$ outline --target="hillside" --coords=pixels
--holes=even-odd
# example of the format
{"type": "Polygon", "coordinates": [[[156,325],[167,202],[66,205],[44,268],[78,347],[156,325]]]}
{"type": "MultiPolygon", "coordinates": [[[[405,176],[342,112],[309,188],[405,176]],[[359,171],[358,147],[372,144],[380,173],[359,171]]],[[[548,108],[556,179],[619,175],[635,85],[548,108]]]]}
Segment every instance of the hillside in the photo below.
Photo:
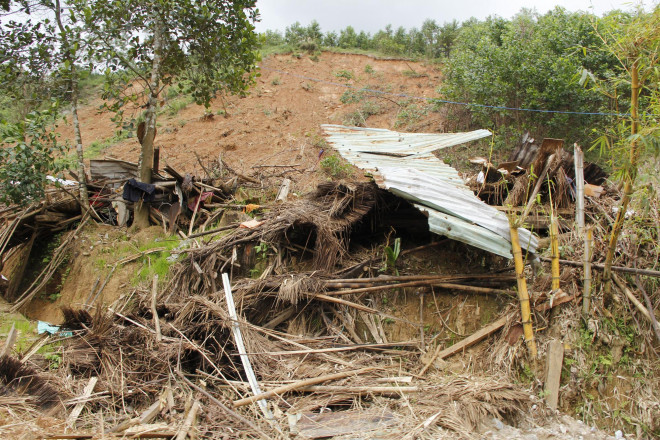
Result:
{"type": "MultiPolygon", "coordinates": [[[[293,173],[301,191],[311,189],[316,178],[307,171],[314,171],[324,144],[320,135],[320,124],[344,124],[413,131],[445,131],[442,116],[431,111],[431,105],[422,100],[404,97],[434,97],[441,78],[439,67],[403,60],[378,59],[368,56],[324,52],[318,57],[282,55],[268,56],[261,64],[261,75],[247,97],[227,97],[215,99],[210,106],[211,118],[205,117],[205,107],[187,103],[184,97],[175,97],[163,102],[158,121],[158,133],[155,144],[161,148],[161,161],[186,172],[197,173],[202,171],[195,154],[204,159],[215,160],[219,155],[236,170],[246,174],[253,173],[259,165],[295,164],[301,172],[293,173]],[[364,88],[386,92],[382,95],[358,92],[364,88]]],[[[89,152],[85,157],[113,157],[136,162],[139,155],[139,144],[134,136],[116,142],[112,140],[117,129],[107,113],[98,113],[100,101],[92,100],[80,113],[83,140],[89,152]]],[[[62,129],[64,138],[72,138],[71,127],[62,129]]]]}

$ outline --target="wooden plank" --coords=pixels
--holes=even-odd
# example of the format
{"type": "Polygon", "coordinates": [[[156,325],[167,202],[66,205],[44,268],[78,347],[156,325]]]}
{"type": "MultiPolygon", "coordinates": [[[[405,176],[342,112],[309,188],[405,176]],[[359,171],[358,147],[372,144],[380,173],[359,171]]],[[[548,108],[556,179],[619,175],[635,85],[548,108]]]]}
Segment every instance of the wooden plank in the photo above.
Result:
{"type": "MultiPolygon", "coordinates": [[[[67,419],[67,425],[73,426],[83,409],[86,403],[85,401],[77,403],[67,419]]],[[[90,378],[88,383],[84,389],[81,398],[85,398],[90,396],[92,394],[94,387],[98,381],[98,377],[94,376],[90,378]]]]}
{"type": "Polygon", "coordinates": [[[434,362],[438,359],[443,359],[452,355],[480,341],[495,332],[501,329],[507,323],[507,317],[504,316],[459,342],[447,348],[443,349],[439,345],[434,354],[431,358],[425,365],[420,372],[419,375],[423,375],[434,362]]]}
{"type": "Polygon", "coordinates": [[[546,403],[551,409],[556,410],[558,405],[558,401],[561,373],[563,363],[564,351],[564,346],[562,342],[558,340],[551,340],[548,346],[547,362],[545,388],[546,396],[546,403]]]}

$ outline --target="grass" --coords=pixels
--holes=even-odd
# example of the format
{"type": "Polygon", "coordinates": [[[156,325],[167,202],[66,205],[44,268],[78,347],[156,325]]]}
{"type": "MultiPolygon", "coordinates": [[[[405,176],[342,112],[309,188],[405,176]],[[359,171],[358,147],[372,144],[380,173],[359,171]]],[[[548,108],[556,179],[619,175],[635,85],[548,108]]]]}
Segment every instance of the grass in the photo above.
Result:
{"type": "Polygon", "coordinates": [[[357,126],[362,127],[366,125],[366,120],[371,116],[379,114],[382,112],[381,106],[376,102],[372,100],[366,100],[358,110],[346,114],[343,121],[344,125],[353,126],[357,126]]]}
{"type": "Polygon", "coordinates": [[[172,250],[181,244],[177,236],[172,236],[164,239],[157,239],[146,242],[138,247],[138,252],[142,252],[164,246],[167,250],[147,255],[141,258],[137,261],[143,265],[137,272],[133,280],[133,284],[137,285],[143,282],[151,280],[156,273],[161,281],[167,278],[171,266],[176,263],[177,259],[172,257],[172,250]]]}
{"type": "Polygon", "coordinates": [[[189,96],[180,96],[170,101],[169,101],[165,109],[161,110],[167,113],[170,117],[175,116],[181,111],[188,107],[188,106],[194,102],[193,98],[189,96]]]}
{"type": "Polygon", "coordinates": [[[96,140],[85,146],[83,146],[83,157],[86,159],[94,159],[100,156],[102,152],[108,148],[113,146],[118,143],[133,136],[133,132],[126,130],[118,130],[113,137],[108,138],[102,141],[96,140]]]}
{"type": "Polygon", "coordinates": [[[428,114],[429,108],[428,106],[421,106],[414,103],[409,104],[398,112],[397,117],[395,124],[395,128],[399,128],[408,126],[415,123],[419,121],[428,114]]]}

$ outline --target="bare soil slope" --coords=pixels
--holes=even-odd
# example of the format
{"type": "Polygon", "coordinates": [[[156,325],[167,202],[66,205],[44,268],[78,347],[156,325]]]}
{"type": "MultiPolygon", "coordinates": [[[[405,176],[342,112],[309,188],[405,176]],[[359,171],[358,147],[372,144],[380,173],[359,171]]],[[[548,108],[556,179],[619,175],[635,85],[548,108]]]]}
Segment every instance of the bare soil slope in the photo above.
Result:
{"type": "MultiPolygon", "coordinates": [[[[300,190],[309,189],[315,173],[299,172],[315,170],[323,144],[319,126],[326,123],[352,125],[358,123],[371,127],[417,131],[443,131],[440,114],[428,112],[428,102],[408,97],[434,97],[441,77],[438,67],[402,60],[376,59],[368,56],[325,52],[318,57],[283,55],[270,56],[261,63],[261,75],[246,98],[233,96],[215,99],[211,104],[211,118],[204,118],[204,107],[191,104],[177,112],[175,100],[165,101],[158,122],[156,144],[161,150],[161,161],[187,172],[202,172],[194,153],[206,160],[215,160],[219,155],[236,170],[249,175],[264,169],[263,165],[297,164],[298,171],[292,175],[300,190]],[[386,94],[359,93],[362,88],[377,90],[386,94]]],[[[93,101],[80,113],[85,146],[95,141],[103,142],[115,135],[116,127],[110,119],[111,114],[97,112],[101,101],[93,101]]],[[[134,136],[108,147],[99,156],[110,156],[137,162],[140,144],[134,136]]],[[[63,128],[64,137],[71,137],[70,127],[63,128]]]]}

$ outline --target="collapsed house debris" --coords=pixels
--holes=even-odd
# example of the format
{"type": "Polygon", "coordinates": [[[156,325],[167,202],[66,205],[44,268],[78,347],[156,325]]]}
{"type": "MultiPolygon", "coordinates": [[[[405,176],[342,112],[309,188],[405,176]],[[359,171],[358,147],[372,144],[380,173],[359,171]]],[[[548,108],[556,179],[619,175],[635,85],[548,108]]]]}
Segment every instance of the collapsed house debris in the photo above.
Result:
{"type": "MultiPolygon", "coordinates": [[[[140,204],[144,193],[153,194],[152,220],[182,238],[170,257],[176,262],[167,281],[154,278],[150,288],[134,288],[108,305],[97,299],[107,282],[96,283],[84,305],[65,308],[63,325],[72,335],[44,335],[24,354],[14,356],[10,347],[0,357],[0,365],[10,365],[14,374],[1,377],[6,392],[29,395],[33,405],[66,417],[69,428],[79,432],[50,438],[92,438],[101,422],[106,436],[142,438],[289,438],[320,438],[377,431],[385,438],[437,438],[443,433],[470,439],[483,421],[493,417],[509,421],[548,413],[528,391],[500,376],[463,374],[467,364],[448,365],[451,357],[470,348],[483,365],[511,363],[520,355],[521,317],[512,303],[517,276],[503,257],[512,258],[507,214],[477,198],[454,170],[432,155],[431,151],[491,135],[485,129],[470,133],[425,135],[349,127],[323,126],[330,143],[350,162],[372,174],[375,182],[324,182],[306,196],[271,204],[250,221],[237,220],[220,227],[214,225],[226,209],[253,211],[260,206],[247,200],[229,204],[239,182],[258,185],[218,161],[199,179],[164,166],[168,178],[155,173],[153,186],[142,191],[138,181],[124,198],[125,183],[136,177],[136,164],[111,160],[94,162],[92,176],[98,204],[140,204]],[[38,354],[38,348],[55,339],[60,344],[61,363],[56,374],[48,371],[46,360],[38,354]],[[485,348],[472,347],[489,336],[494,340],[485,348]],[[29,372],[32,381],[20,380],[20,372],[29,372]],[[460,312],[471,300],[472,310],[460,312]]],[[[580,294],[538,283],[530,300],[537,321],[548,322],[551,309],[574,303],[580,294]]],[[[40,211],[13,209],[4,223],[0,249],[18,249],[34,236],[21,220],[53,208],[47,203],[40,211]]],[[[67,245],[91,218],[80,214],[76,198],[70,195],[71,210],[82,222],[63,240],[58,254],[32,288],[18,297],[21,305],[58,266],[67,245]]],[[[538,252],[539,240],[531,231],[520,228],[521,242],[530,253],[538,252]]],[[[164,248],[156,248],[107,263],[113,268],[164,248]]],[[[555,164],[547,153],[540,162],[555,164]]]]}

